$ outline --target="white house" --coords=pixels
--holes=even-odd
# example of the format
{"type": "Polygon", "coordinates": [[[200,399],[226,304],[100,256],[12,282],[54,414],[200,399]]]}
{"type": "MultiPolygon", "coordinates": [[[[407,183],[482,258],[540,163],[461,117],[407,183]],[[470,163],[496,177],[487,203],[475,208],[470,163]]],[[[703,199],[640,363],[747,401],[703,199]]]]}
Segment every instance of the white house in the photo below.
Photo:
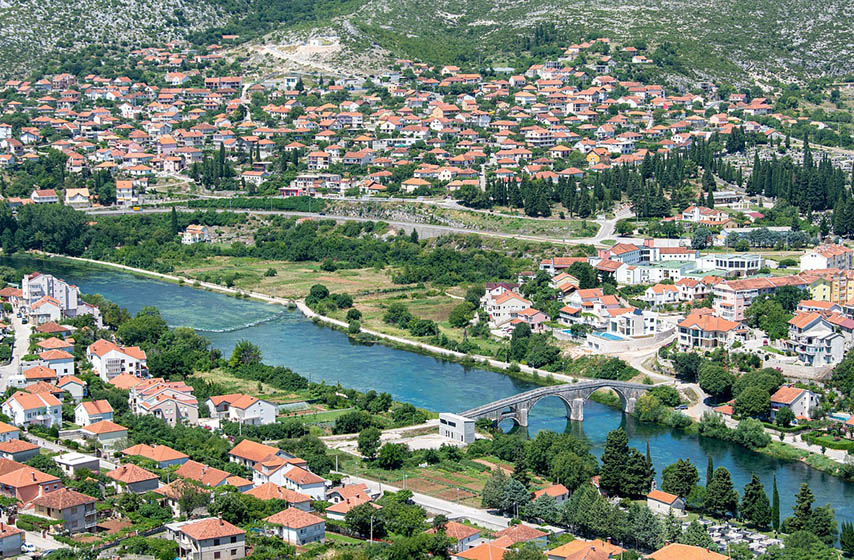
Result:
{"type": "Polygon", "coordinates": [[[490,321],[493,325],[498,326],[511,320],[515,314],[527,308],[531,307],[531,302],[514,292],[510,291],[502,294],[494,298],[487,301],[485,305],[485,311],[489,315],[490,321]]]}
{"type": "Polygon", "coordinates": [[[822,366],[833,365],[841,362],[845,354],[845,341],[843,336],[835,331],[832,324],[822,315],[814,312],[796,314],[789,322],[789,339],[783,342],[786,349],[796,354],[801,363],[808,366],[822,366]]]}
{"type": "Polygon", "coordinates": [[[683,499],[675,495],[654,489],[647,495],[647,506],[655,513],[666,516],[671,513],[676,517],[681,517],[685,515],[685,504],[683,499]]]}
{"type": "Polygon", "coordinates": [[[302,546],[309,543],[322,541],[325,537],[325,521],[321,518],[296,508],[288,508],[263,520],[272,526],[272,533],[291,545],[302,546]]]}
{"type": "Polygon", "coordinates": [[[680,290],[675,284],[656,284],[647,288],[641,299],[646,302],[654,306],[659,306],[669,304],[674,304],[679,302],[681,298],[680,290]]]}
{"type": "Polygon", "coordinates": [[[168,538],[174,541],[178,544],[177,558],[184,560],[211,560],[215,559],[230,560],[238,560],[246,557],[245,531],[222,519],[216,518],[199,519],[167,524],[166,526],[168,538]]]}
{"type": "Polygon", "coordinates": [[[841,270],[849,270],[854,268],[854,251],[842,245],[826,244],[807,251],[800,256],[800,271],[819,270],[834,268],[838,268],[841,270]]]}
{"type": "Polygon", "coordinates": [[[776,412],[782,408],[790,408],[796,418],[811,418],[811,411],[819,405],[819,396],[808,390],[788,385],[780,388],[771,397],[771,410],[772,418],[776,416],[776,412]]]}
{"type": "Polygon", "coordinates": [[[55,397],[49,393],[39,393],[33,394],[17,391],[2,406],[2,413],[12,419],[12,423],[20,428],[35,424],[47,427],[61,426],[62,422],[61,411],[61,402],[55,397]]]}
{"type": "Polygon", "coordinates": [[[79,403],[75,408],[75,424],[82,426],[86,426],[104,420],[113,420],[113,409],[107,400],[101,398],[100,400],[83,402],[79,403]]]}
{"type": "Polygon", "coordinates": [[[121,347],[110,341],[100,339],[87,348],[86,357],[92,364],[94,370],[100,376],[103,381],[108,382],[121,373],[129,373],[138,377],[144,377],[147,373],[147,360],[146,353],[138,347],[121,347]]]}
{"type": "Polygon", "coordinates": [[[253,425],[263,425],[275,423],[277,408],[275,404],[249,395],[236,393],[210,397],[206,403],[212,418],[218,418],[232,422],[253,425]]]}

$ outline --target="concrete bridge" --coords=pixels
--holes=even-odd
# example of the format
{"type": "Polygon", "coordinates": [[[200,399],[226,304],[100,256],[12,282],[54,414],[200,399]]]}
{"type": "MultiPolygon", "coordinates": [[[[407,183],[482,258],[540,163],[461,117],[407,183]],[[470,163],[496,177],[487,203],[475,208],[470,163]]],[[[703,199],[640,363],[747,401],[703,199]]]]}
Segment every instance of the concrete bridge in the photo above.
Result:
{"type": "Polygon", "coordinates": [[[542,387],[499,400],[461,413],[458,415],[474,420],[486,418],[498,423],[506,419],[513,419],[519,426],[527,427],[530,410],[544,397],[557,396],[565,405],[568,419],[579,421],[583,421],[583,404],[595,390],[606,388],[614,390],[620,398],[623,412],[632,413],[638,398],[653,386],[609,380],[593,381],[542,387]]]}

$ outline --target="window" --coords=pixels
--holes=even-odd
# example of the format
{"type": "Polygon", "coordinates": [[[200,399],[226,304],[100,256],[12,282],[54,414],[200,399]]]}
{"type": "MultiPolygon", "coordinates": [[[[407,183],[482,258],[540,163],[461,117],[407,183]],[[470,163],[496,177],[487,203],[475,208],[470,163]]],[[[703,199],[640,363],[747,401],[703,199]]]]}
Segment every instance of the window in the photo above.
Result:
{"type": "Polygon", "coordinates": [[[237,542],[237,538],[236,536],[231,536],[230,541],[232,543],[233,543],[237,542]]]}
{"type": "Polygon", "coordinates": [[[220,539],[216,538],[218,539],[214,539],[214,546],[216,546],[220,545],[220,539]]]}
{"type": "Polygon", "coordinates": [[[215,559],[219,559],[221,555],[222,554],[218,551],[214,552],[214,557],[215,559]]]}
{"type": "Polygon", "coordinates": [[[231,552],[231,556],[233,556],[237,555],[238,549],[232,549],[231,552]]]}

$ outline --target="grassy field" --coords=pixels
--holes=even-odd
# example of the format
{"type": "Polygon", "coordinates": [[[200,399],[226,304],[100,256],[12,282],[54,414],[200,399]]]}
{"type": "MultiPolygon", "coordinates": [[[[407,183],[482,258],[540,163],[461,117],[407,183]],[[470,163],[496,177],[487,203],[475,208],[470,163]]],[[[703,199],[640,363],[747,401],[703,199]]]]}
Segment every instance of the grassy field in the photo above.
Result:
{"type": "Polygon", "coordinates": [[[372,268],[341,270],[332,272],[322,271],[318,262],[288,262],[259,260],[251,257],[212,257],[202,261],[190,264],[175,272],[194,279],[213,281],[219,276],[235,275],[234,287],[241,289],[258,291],[274,296],[289,298],[300,298],[308,294],[311,286],[318,283],[326,285],[332,292],[354,294],[399,287],[392,282],[393,269],[376,270],[372,268]],[[265,276],[269,268],[276,271],[276,276],[265,276]]]}
{"type": "Polygon", "coordinates": [[[238,378],[227,372],[221,369],[215,369],[210,371],[193,373],[193,377],[223,385],[228,392],[239,392],[252,395],[263,396],[264,399],[279,403],[284,403],[300,401],[304,399],[304,396],[274,388],[270,385],[263,383],[259,386],[258,382],[250,380],[238,378]]]}
{"type": "Polygon", "coordinates": [[[527,217],[523,215],[513,216],[513,209],[507,209],[507,213],[495,214],[463,210],[447,209],[439,209],[431,206],[431,211],[435,214],[464,224],[475,229],[505,233],[528,235],[545,235],[559,237],[580,238],[594,236],[598,231],[598,226],[595,222],[575,219],[565,220],[554,218],[536,219],[527,217]]]}

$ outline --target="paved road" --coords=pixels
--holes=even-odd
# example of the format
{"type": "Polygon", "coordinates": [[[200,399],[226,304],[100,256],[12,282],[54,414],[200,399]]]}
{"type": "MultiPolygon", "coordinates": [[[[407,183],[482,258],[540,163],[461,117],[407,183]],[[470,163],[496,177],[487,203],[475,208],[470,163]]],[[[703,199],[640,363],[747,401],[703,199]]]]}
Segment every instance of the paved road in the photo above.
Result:
{"type": "MultiPolygon", "coordinates": [[[[398,229],[409,231],[416,229],[422,237],[436,236],[446,234],[474,234],[496,238],[525,240],[568,245],[587,244],[603,246],[602,241],[609,238],[613,238],[616,222],[620,219],[629,217],[633,215],[629,208],[622,208],[612,219],[599,218],[592,220],[601,226],[596,236],[592,237],[568,239],[563,237],[511,234],[492,231],[395,220],[382,220],[398,229]]],[[[216,209],[217,212],[231,212],[261,215],[278,215],[300,217],[320,217],[342,221],[356,221],[361,222],[378,221],[374,218],[357,216],[350,216],[279,210],[237,209],[216,209]]],[[[130,214],[149,214],[170,212],[172,208],[160,207],[144,207],[136,211],[131,208],[124,207],[120,208],[92,208],[85,210],[89,215],[104,216],[130,214]]],[[[177,207],[178,210],[187,211],[192,209],[185,207],[177,207]]]]}
{"type": "Polygon", "coordinates": [[[8,386],[9,377],[17,374],[20,361],[23,356],[27,354],[32,326],[30,323],[26,324],[22,324],[20,319],[13,313],[10,318],[11,325],[14,329],[15,341],[11,362],[5,366],[0,366],[0,392],[4,392],[8,386]]]}

